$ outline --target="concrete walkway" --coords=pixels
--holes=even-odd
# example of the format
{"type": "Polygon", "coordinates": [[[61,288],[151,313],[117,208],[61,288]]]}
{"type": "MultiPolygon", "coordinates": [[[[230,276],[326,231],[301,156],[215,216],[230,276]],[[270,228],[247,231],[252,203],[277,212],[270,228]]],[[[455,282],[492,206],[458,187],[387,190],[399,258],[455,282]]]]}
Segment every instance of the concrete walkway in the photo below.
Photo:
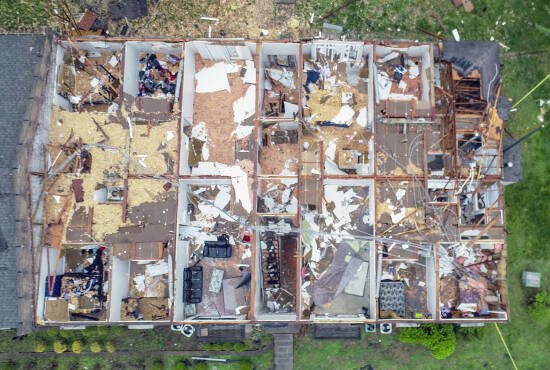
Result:
{"type": "Polygon", "coordinates": [[[274,364],[276,370],[289,370],[293,369],[293,334],[285,333],[286,334],[281,333],[277,334],[274,334],[274,364]]]}

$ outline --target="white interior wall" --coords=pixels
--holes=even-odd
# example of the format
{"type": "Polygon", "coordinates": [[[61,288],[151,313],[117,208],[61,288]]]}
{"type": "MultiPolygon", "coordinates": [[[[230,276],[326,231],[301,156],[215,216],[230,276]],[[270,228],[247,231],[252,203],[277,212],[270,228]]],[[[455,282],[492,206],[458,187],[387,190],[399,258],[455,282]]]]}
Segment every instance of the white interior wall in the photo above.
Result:
{"type": "Polygon", "coordinates": [[[422,96],[421,100],[430,104],[431,106],[431,100],[430,96],[432,88],[428,78],[427,70],[431,68],[432,64],[432,57],[430,51],[430,45],[423,45],[413,46],[406,48],[391,47],[376,45],[376,56],[378,60],[384,57],[394,51],[404,52],[411,57],[421,57],[422,61],[421,78],[423,87],[422,96]]]}
{"type": "Polygon", "coordinates": [[[185,311],[185,305],[183,301],[183,276],[184,270],[188,265],[188,251],[190,243],[187,241],[181,241],[178,236],[176,243],[176,248],[175,253],[176,259],[175,266],[174,299],[174,309],[173,320],[176,322],[182,322],[185,318],[184,309],[185,311]]]}
{"type": "MultiPolygon", "coordinates": [[[[38,318],[44,319],[44,315],[46,290],[46,279],[48,275],[53,276],[53,269],[56,265],[58,250],[54,248],[49,248],[49,254],[46,248],[42,248],[42,252],[40,262],[40,268],[38,286],[37,309],[36,314],[38,318]],[[50,272],[48,272],[48,266],[51,268],[50,272]]],[[[60,258],[60,259],[55,272],[56,276],[64,275],[65,260],[64,256],[60,258]]]]}
{"type": "MultiPolygon", "coordinates": [[[[261,116],[263,116],[263,102],[265,87],[265,68],[267,67],[268,59],[267,55],[294,55],[296,59],[296,73],[298,73],[299,65],[299,43],[274,43],[268,42],[261,44],[260,49],[259,82],[258,80],[259,90],[259,95],[258,108],[261,116]]],[[[300,85],[295,87],[299,89],[300,85]]]]}
{"type": "MultiPolygon", "coordinates": [[[[377,319],[376,314],[377,310],[376,309],[376,296],[377,280],[376,276],[377,272],[376,266],[377,266],[376,262],[377,255],[376,246],[374,241],[370,241],[369,244],[369,300],[370,298],[369,307],[369,319],[377,319]]],[[[371,192],[374,192],[373,188],[371,192]]]]}
{"type": "Polygon", "coordinates": [[[121,322],[121,309],[122,299],[127,297],[128,293],[130,273],[130,260],[121,260],[117,257],[113,257],[113,261],[111,273],[111,290],[110,301],[109,322],[121,322]]]}
{"type": "Polygon", "coordinates": [[[432,319],[436,320],[438,302],[437,301],[437,297],[436,290],[437,290],[435,262],[435,257],[427,257],[426,260],[426,278],[427,300],[428,312],[432,315],[432,319]]]}
{"type": "MultiPolygon", "coordinates": [[[[62,41],[57,45],[56,54],[55,82],[53,85],[54,87],[53,104],[60,107],[64,110],[69,111],[73,111],[72,106],[68,100],[58,94],[57,78],[59,71],[60,65],[63,64],[63,58],[68,51],[65,48],[69,49],[73,46],[67,41],[62,41]]],[[[123,43],[103,41],[86,41],[84,42],[76,42],[75,45],[81,50],[85,50],[92,53],[95,51],[100,52],[110,52],[122,49],[123,43]]]]}
{"type": "Polygon", "coordinates": [[[124,74],[123,92],[134,97],[138,95],[138,87],[139,83],[138,78],[140,67],[139,59],[141,54],[148,53],[164,53],[173,54],[181,57],[183,50],[183,44],[181,43],[171,44],[173,43],[155,42],[131,41],[125,43],[124,74]]]}

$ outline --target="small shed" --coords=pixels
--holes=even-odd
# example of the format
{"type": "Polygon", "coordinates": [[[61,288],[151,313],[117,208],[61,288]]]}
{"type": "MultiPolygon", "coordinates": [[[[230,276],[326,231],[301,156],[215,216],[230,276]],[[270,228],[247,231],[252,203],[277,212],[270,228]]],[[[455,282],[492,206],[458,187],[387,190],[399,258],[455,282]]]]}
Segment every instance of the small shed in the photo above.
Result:
{"type": "Polygon", "coordinates": [[[538,272],[534,272],[524,271],[522,274],[522,283],[524,287],[535,288],[540,288],[541,284],[541,274],[538,272]]]}

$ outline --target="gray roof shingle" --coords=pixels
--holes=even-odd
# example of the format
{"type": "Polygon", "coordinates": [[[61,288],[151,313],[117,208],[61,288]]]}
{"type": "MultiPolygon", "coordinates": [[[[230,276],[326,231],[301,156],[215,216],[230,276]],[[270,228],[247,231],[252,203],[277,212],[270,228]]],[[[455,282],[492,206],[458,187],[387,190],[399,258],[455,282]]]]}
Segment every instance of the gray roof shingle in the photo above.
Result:
{"type": "Polygon", "coordinates": [[[32,87],[36,80],[35,71],[36,66],[41,60],[41,54],[46,36],[29,34],[0,35],[0,328],[16,328],[19,321],[18,316],[16,250],[16,233],[13,170],[17,165],[17,145],[19,141],[22,124],[28,106],[32,87]]]}

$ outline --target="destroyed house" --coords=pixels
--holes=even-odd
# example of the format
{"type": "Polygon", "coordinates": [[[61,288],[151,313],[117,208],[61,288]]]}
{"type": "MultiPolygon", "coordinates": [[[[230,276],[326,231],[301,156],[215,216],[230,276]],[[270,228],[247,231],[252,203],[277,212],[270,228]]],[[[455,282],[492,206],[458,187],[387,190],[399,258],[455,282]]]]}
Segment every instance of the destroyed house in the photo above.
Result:
{"type": "Polygon", "coordinates": [[[351,323],[393,322],[404,325],[429,322],[473,323],[510,320],[506,283],[506,246],[502,170],[502,138],[504,122],[497,110],[501,86],[498,50],[494,43],[463,42],[425,43],[314,40],[310,42],[233,40],[138,40],[84,38],[55,40],[47,118],[33,138],[36,158],[29,181],[34,191],[30,196],[36,284],[35,317],[38,325],[75,326],[118,324],[143,327],[169,324],[302,322],[351,323]]]}

